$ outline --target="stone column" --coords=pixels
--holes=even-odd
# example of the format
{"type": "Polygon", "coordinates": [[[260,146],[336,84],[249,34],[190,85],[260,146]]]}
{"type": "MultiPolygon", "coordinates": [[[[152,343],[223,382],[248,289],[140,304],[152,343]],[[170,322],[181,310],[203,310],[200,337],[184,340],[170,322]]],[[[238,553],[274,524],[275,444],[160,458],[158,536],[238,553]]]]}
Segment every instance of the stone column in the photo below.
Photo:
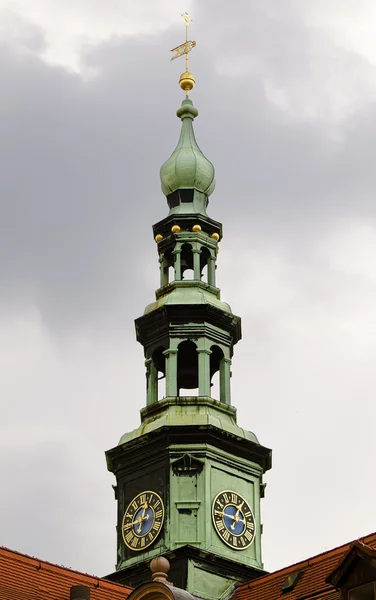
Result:
{"type": "Polygon", "coordinates": [[[210,356],[212,352],[204,348],[197,348],[198,356],[198,374],[199,392],[199,396],[206,396],[210,397],[210,356]]]}
{"type": "Polygon", "coordinates": [[[192,253],[193,251],[193,256],[194,276],[194,280],[198,280],[199,281],[201,280],[200,259],[201,250],[198,248],[193,248],[192,253]]]}
{"type": "Polygon", "coordinates": [[[181,272],[181,248],[176,248],[173,252],[174,256],[175,254],[174,267],[175,281],[179,281],[182,279],[181,272]]]}
{"type": "Polygon", "coordinates": [[[231,405],[231,387],[230,383],[231,371],[231,359],[223,357],[220,363],[220,401],[226,404],[231,405]]]}
{"type": "Polygon", "coordinates": [[[166,265],[167,261],[165,259],[163,255],[159,257],[160,269],[160,287],[162,287],[168,284],[168,267],[166,267],[166,265]]]}
{"type": "Polygon", "coordinates": [[[208,284],[215,287],[216,283],[215,278],[215,264],[216,260],[215,256],[211,255],[210,256],[208,260],[208,284]]]}
{"type": "Polygon", "coordinates": [[[148,406],[158,401],[158,388],[157,373],[157,369],[152,358],[150,358],[145,361],[146,372],[147,394],[147,406],[148,406]]]}
{"type": "Polygon", "coordinates": [[[177,397],[177,368],[178,354],[178,350],[169,348],[162,353],[166,356],[166,397],[177,397]]]}

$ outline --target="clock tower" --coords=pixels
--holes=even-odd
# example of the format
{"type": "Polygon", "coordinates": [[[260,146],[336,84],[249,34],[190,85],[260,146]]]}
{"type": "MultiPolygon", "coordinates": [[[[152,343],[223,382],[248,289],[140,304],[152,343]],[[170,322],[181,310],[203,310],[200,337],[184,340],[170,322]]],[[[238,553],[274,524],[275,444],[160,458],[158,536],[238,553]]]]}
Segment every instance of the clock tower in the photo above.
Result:
{"type": "MultiPolygon", "coordinates": [[[[116,477],[115,495],[118,509],[116,571],[107,577],[134,587],[150,579],[149,563],[152,558],[162,555],[171,563],[169,578],[174,584],[201,598],[209,600],[226,596],[234,584],[260,576],[264,572],[261,553],[262,526],[260,512],[260,500],[264,494],[263,473],[271,467],[271,451],[259,443],[255,435],[236,424],[236,409],[231,402],[231,366],[235,344],[241,339],[241,320],[222,299],[216,281],[219,242],[222,238],[222,225],[207,214],[208,203],[215,186],[213,165],[202,153],[195,139],[193,122],[199,113],[188,96],[195,82],[187,67],[179,81],[187,96],[176,113],[182,124],[178,145],[160,170],[162,190],[168,203],[168,215],[153,226],[160,272],[160,285],[155,294],[155,299],[135,322],[137,339],[144,348],[146,375],[146,405],[141,411],[141,423],[138,429],[122,436],[117,446],[106,453],[108,468],[116,477]]],[[[186,37],[185,54],[195,45],[186,37]]]]}

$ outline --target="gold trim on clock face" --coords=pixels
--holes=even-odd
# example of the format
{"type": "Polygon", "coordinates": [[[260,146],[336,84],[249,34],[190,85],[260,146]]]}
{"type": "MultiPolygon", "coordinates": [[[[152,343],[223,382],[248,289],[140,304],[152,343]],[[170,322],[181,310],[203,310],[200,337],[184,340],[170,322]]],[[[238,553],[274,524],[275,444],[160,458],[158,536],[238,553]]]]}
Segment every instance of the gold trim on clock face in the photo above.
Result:
{"type": "Polygon", "coordinates": [[[131,551],[141,551],[150,546],[156,539],[161,531],[164,519],[164,507],[162,499],[156,492],[150,491],[143,491],[136,496],[128,505],[125,511],[122,522],[122,535],[124,543],[131,551]]]}
{"type": "Polygon", "coordinates": [[[215,497],[212,507],[212,515],[213,523],[217,533],[224,543],[236,550],[243,550],[249,547],[253,543],[255,536],[255,520],[251,508],[245,499],[239,493],[229,490],[224,490],[215,497]]]}

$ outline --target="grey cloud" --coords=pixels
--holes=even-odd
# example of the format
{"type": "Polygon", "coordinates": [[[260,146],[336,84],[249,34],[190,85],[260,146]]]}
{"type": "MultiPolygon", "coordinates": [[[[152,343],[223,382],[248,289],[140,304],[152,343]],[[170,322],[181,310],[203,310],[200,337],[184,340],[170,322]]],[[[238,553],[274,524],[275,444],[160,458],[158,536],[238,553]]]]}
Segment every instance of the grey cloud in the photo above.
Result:
{"type": "MultiPolygon", "coordinates": [[[[174,93],[176,70],[160,69],[167,57],[166,40],[154,37],[117,39],[87,51],[86,62],[98,70],[98,76],[87,83],[61,69],[51,68],[32,56],[18,57],[3,53],[1,69],[7,84],[2,101],[2,129],[0,190],[3,209],[1,244],[2,282],[9,302],[22,299],[37,304],[47,322],[74,326],[80,320],[89,322],[109,313],[124,315],[124,297],[135,314],[152,287],[139,271],[154,260],[155,277],[153,287],[157,286],[157,269],[149,225],[166,214],[166,205],[159,186],[158,169],[177,141],[179,125],[174,112],[181,99],[178,92],[174,93]],[[130,282],[137,282],[130,294],[130,282]]],[[[212,47],[219,43],[221,28],[215,39],[215,28],[210,28],[209,43],[191,56],[200,82],[194,96],[201,113],[196,126],[199,143],[216,166],[218,186],[211,202],[211,215],[220,217],[227,226],[241,226],[239,216],[266,221],[275,229],[295,228],[294,223],[327,219],[339,209],[354,211],[353,194],[357,190],[357,210],[373,211],[372,192],[376,178],[365,156],[372,156],[374,143],[374,107],[343,125],[344,142],[330,141],[322,123],[292,121],[265,101],[262,73],[236,78],[219,77],[211,65],[212,47]]],[[[261,13],[249,13],[243,24],[244,33],[235,26],[227,28],[226,43],[231,53],[261,56],[266,48],[268,65],[280,57],[279,74],[286,78],[304,71],[310,66],[303,33],[295,22],[285,19],[292,31],[280,33],[280,24],[261,13]],[[299,44],[298,63],[292,66],[289,58],[294,32],[299,44]]],[[[211,12],[203,10],[202,28],[211,12]]],[[[177,33],[169,32],[172,41],[177,33]]]]}
{"type": "Polygon", "coordinates": [[[46,43],[44,31],[38,26],[20,15],[9,7],[0,8],[0,39],[3,46],[3,51],[6,51],[7,43],[10,43],[13,48],[16,46],[18,50],[36,53],[42,52],[46,47],[46,43]]]}

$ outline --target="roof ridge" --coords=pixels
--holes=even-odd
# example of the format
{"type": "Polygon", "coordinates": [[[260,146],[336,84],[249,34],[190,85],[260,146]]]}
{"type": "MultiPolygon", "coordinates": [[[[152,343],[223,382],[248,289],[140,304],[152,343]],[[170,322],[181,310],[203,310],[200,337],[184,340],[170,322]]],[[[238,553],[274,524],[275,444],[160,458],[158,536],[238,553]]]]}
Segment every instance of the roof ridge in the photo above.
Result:
{"type": "Polygon", "coordinates": [[[10,556],[8,558],[16,562],[22,562],[30,564],[34,561],[35,566],[38,570],[42,569],[42,565],[45,565],[44,571],[54,572],[58,571],[63,576],[67,577],[72,574],[74,574],[94,580],[96,580],[97,584],[96,587],[107,587],[111,588],[115,587],[125,589],[132,591],[131,587],[108,580],[99,576],[90,574],[57,564],[22,553],[18,551],[12,550],[4,546],[0,546],[0,554],[5,555],[7,552],[10,556]]]}

